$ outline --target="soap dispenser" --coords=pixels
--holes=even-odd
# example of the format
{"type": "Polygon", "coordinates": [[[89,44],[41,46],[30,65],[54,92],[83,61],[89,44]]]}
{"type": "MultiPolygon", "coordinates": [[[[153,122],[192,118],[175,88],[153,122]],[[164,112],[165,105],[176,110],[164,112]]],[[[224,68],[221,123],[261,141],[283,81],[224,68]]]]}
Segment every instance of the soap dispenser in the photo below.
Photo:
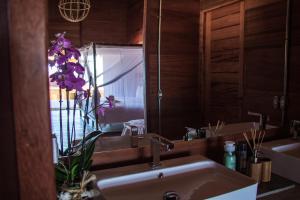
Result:
{"type": "Polygon", "coordinates": [[[235,142],[231,141],[226,141],[224,147],[225,154],[224,155],[224,165],[228,168],[234,170],[236,170],[236,158],[235,151],[236,147],[235,146],[235,142]]]}

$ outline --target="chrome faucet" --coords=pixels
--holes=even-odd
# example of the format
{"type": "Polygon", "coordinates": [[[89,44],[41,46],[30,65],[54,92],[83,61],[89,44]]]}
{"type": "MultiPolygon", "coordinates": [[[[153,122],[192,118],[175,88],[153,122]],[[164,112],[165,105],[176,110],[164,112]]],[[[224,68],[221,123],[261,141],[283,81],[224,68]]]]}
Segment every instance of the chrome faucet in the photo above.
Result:
{"type": "Polygon", "coordinates": [[[300,121],[296,120],[292,120],[291,123],[290,129],[290,133],[293,135],[293,139],[298,139],[300,130],[300,121]]]}
{"type": "Polygon", "coordinates": [[[160,153],[162,152],[166,152],[172,150],[174,147],[174,143],[167,139],[159,135],[151,133],[147,133],[149,134],[137,135],[132,135],[132,141],[131,139],[132,145],[130,146],[135,147],[144,147],[149,146],[149,142],[150,143],[151,151],[153,159],[153,161],[151,164],[152,169],[154,169],[160,166],[161,165],[160,160],[160,153]]]}
{"type": "Polygon", "coordinates": [[[269,117],[266,115],[261,113],[257,113],[248,111],[248,115],[254,116],[258,116],[260,118],[259,123],[259,130],[266,130],[266,125],[268,120],[269,122],[269,117]]]}

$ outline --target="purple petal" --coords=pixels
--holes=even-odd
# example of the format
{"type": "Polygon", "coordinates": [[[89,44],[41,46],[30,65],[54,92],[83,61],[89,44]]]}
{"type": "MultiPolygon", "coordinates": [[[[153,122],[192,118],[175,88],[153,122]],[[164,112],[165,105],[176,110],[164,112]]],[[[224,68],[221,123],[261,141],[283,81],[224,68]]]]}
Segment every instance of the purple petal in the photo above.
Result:
{"type": "Polygon", "coordinates": [[[101,106],[100,106],[97,111],[97,114],[100,115],[100,113],[103,117],[105,113],[105,108],[101,106]]]}

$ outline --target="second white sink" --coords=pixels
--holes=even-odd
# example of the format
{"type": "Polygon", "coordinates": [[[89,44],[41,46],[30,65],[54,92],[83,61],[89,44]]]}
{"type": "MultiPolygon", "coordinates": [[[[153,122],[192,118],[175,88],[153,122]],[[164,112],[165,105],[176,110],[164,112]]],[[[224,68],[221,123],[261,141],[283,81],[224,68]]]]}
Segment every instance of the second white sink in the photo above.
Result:
{"type": "Polygon", "coordinates": [[[300,175],[299,171],[300,167],[300,141],[298,140],[288,139],[284,139],[282,140],[278,140],[270,142],[264,143],[262,147],[262,151],[266,157],[272,159],[272,172],[286,178],[294,181],[298,183],[300,183],[300,175]]]}
{"type": "Polygon", "coordinates": [[[97,182],[98,187],[101,191],[104,197],[108,200],[158,200],[162,199],[169,192],[180,197],[181,200],[197,200],[202,199],[225,200],[239,199],[248,200],[252,200],[256,199],[257,185],[253,180],[236,172],[230,170],[216,163],[201,156],[196,156],[192,161],[190,157],[177,159],[171,164],[165,163],[168,165],[160,169],[153,170],[136,173],[120,176],[101,179],[97,182]]]}

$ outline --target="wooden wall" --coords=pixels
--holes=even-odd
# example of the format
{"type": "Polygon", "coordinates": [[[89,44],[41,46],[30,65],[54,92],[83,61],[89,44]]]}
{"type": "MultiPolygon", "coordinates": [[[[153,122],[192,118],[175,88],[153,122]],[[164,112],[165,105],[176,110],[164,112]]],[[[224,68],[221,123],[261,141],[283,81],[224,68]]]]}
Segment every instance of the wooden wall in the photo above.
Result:
{"type": "Polygon", "coordinates": [[[300,60],[299,58],[300,52],[300,1],[298,0],[292,0],[292,8],[291,12],[292,12],[291,18],[292,16],[291,27],[291,42],[290,55],[289,76],[289,92],[288,113],[288,120],[300,120],[300,83],[299,79],[300,71],[300,60]]]}
{"type": "MultiPolygon", "coordinates": [[[[286,9],[286,0],[245,0],[245,22],[244,75],[243,80],[244,88],[242,115],[242,121],[257,120],[257,118],[248,116],[247,112],[250,111],[264,113],[270,116],[270,123],[279,125],[281,121],[281,109],[273,109],[273,97],[283,95],[284,58],[285,29],[286,9]]],[[[300,87],[297,77],[299,73],[299,63],[297,56],[299,53],[299,1],[292,0],[292,16],[291,39],[289,74],[289,89],[288,112],[288,120],[300,118],[300,107],[297,102],[300,100],[300,87]]],[[[231,0],[200,0],[201,10],[208,9],[225,3],[232,2],[231,0]]]]}
{"type": "Polygon", "coordinates": [[[18,174],[16,153],[15,144],[15,137],[12,98],[11,85],[10,70],[11,72],[10,65],[9,40],[8,13],[8,0],[0,1],[0,49],[1,71],[2,77],[0,80],[0,84],[2,88],[0,102],[0,120],[1,134],[0,139],[1,143],[0,148],[0,152],[2,152],[1,159],[0,172],[0,194],[1,198],[15,200],[19,199],[19,195],[18,174]]]}
{"type": "Polygon", "coordinates": [[[68,33],[67,37],[69,37],[77,46],[81,46],[87,43],[92,42],[111,44],[133,44],[140,43],[142,39],[143,9],[143,0],[108,0],[110,1],[103,0],[91,1],[92,4],[90,12],[87,18],[83,22],[77,23],[72,23],[68,22],[61,17],[57,8],[58,0],[49,0],[49,25],[48,27],[50,40],[52,39],[54,34],[58,32],[62,32],[66,31],[68,33]]]}
{"type": "Polygon", "coordinates": [[[4,189],[8,186],[12,187],[5,192],[10,192],[9,197],[1,195],[0,199],[28,199],[37,200],[41,199],[50,200],[56,199],[54,167],[52,159],[52,139],[50,129],[50,122],[48,89],[47,58],[47,0],[41,0],[40,1],[32,0],[22,1],[18,0],[12,0],[8,1],[1,1],[0,13],[1,17],[0,23],[1,35],[0,49],[2,74],[1,86],[4,87],[1,95],[1,154],[3,154],[1,158],[1,191],[4,183],[4,189]],[[6,109],[2,110],[3,102],[6,109]],[[12,157],[7,160],[7,156],[12,157]]]}
{"type": "Polygon", "coordinates": [[[127,40],[129,43],[138,44],[142,44],[143,42],[143,27],[144,7],[144,0],[132,0],[128,2],[127,21],[127,40]]]}
{"type": "Polygon", "coordinates": [[[203,43],[205,54],[203,78],[201,79],[204,86],[204,97],[203,113],[205,113],[205,122],[215,123],[219,120],[225,121],[228,123],[241,122],[242,103],[241,98],[243,95],[243,80],[244,30],[244,21],[245,7],[243,2],[236,2],[231,4],[205,12],[203,15],[204,40],[200,41],[203,43]]]}
{"type": "Polygon", "coordinates": [[[244,103],[244,120],[251,119],[246,112],[251,111],[264,113],[270,115],[270,122],[276,124],[280,124],[281,120],[281,109],[274,110],[273,105],[273,100],[274,96],[283,94],[284,59],[285,27],[286,5],[286,1],[284,0],[262,1],[248,0],[246,1],[245,32],[245,69],[244,82],[245,86],[244,103]]]}
{"type": "MultiPolygon", "coordinates": [[[[161,85],[163,93],[162,104],[162,135],[171,139],[181,138],[185,133],[185,127],[189,125],[193,127],[197,125],[198,97],[197,93],[198,89],[198,48],[199,8],[199,0],[163,0],[162,23],[161,58],[161,85]]],[[[147,73],[148,128],[149,132],[158,132],[157,82],[157,45],[158,25],[157,21],[159,1],[152,1],[147,1],[147,19],[145,45],[147,73]]]]}

